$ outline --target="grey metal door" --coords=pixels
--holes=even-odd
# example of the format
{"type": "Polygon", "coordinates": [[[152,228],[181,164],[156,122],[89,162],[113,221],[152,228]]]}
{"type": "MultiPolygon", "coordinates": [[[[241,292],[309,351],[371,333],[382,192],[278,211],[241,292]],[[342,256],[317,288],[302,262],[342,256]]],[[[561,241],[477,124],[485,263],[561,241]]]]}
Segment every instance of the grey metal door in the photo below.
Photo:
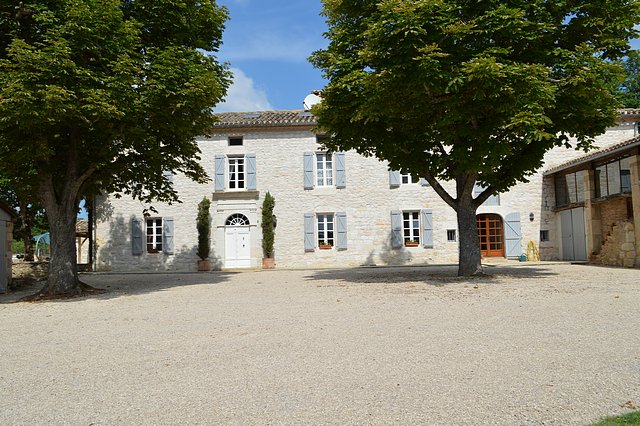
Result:
{"type": "Polygon", "coordinates": [[[584,208],[581,207],[573,209],[560,211],[561,229],[561,238],[562,256],[563,260],[572,261],[583,261],[587,259],[586,252],[586,237],[584,219],[584,208]]]}
{"type": "Polygon", "coordinates": [[[580,207],[571,210],[572,222],[573,245],[574,251],[574,260],[583,261],[587,261],[586,244],[586,236],[584,218],[584,208],[580,207]]]}

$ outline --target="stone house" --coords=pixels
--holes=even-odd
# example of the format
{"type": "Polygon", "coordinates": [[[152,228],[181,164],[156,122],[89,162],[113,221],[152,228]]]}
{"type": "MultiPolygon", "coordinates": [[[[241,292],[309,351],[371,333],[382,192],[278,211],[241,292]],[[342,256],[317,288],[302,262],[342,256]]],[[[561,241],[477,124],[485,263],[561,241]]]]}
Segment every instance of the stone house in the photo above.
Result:
{"type": "Polygon", "coordinates": [[[11,283],[12,277],[12,251],[13,229],[13,222],[17,216],[13,210],[4,203],[0,202],[0,293],[5,293],[11,283]]]}
{"type": "MultiPolygon", "coordinates": [[[[321,149],[322,135],[314,134],[315,117],[307,111],[271,111],[250,113],[220,113],[209,134],[198,138],[203,166],[213,181],[207,185],[196,184],[181,175],[169,175],[183,203],[174,205],[154,204],[157,214],[143,216],[146,205],[134,200],[107,196],[97,200],[94,215],[94,269],[101,271],[196,271],[197,232],[196,227],[197,204],[206,196],[212,201],[211,259],[215,268],[259,268],[262,259],[260,217],[262,200],[268,190],[274,197],[276,219],[275,255],[277,268],[344,267],[366,265],[400,265],[456,263],[458,255],[456,213],[439,198],[424,180],[388,168],[386,163],[351,152],[326,153],[321,149]]],[[[566,163],[575,158],[581,166],[584,152],[555,148],[545,156],[545,166],[529,180],[491,198],[478,209],[477,219],[482,253],[486,257],[517,258],[523,254],[534,256],[539,252],[542,259],[572,259],[563,243],[567,229],[565,207],[557,205],[555,175],[571,170],[566,163]]],[[[639,115],[633,111],[624,111],[618,127],[610,129],[595,142],[599,149],[626,142],[635,137],[639,115]]],[[[445,188],[454,193],[453,183],[444,183],[445,188]]],[[[599,241],[589,240],[590,247],[595,247],[599,241]]],[[[571,203],[572,209],[586,207],[571,203]]]]}

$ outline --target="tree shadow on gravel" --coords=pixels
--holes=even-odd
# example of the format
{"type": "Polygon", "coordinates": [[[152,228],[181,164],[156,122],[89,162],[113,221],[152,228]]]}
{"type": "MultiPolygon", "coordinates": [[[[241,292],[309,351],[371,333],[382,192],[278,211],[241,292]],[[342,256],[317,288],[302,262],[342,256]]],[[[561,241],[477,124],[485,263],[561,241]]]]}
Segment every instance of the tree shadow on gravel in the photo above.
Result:
{"type": "MultiPolygon", "coordinates": [[[[121,273],[94,273],[80,274],[80,280],[97,289],[105,290],[104,292],[93,294],[84,294],[80,296],[61,299],[40,301],[35,303],[54,302],[70,302],[90,299],[101,300],[151,293],[181,287],[201,285],[216,285],[227,281],[231,275],[238,274],[233,272],[210,272],[206,273],[121,273]]],[[[34,286],[19,291],[6,294],[0,294],[0,304],[6,304],[20,302],[20,299],[32,293],[38,288],[34,286]]]]}
{"type": "Polygon", "coordinates": [[[518,280],[542,278],[548,278],[559,274],[542,266],[523,267],[495,266],[484,266],[484,275],[469,277],[457,277],[458,265],[430,265],[428,266],[404,267],[362,267],[347,269],[335,269],[314,271],[306,277],[310,281],[332,281],[353,284],[387,284],[420,283],[440,287],[450,284],[466,283],[471,284],[489,284],[504,280],[518,280]]]}

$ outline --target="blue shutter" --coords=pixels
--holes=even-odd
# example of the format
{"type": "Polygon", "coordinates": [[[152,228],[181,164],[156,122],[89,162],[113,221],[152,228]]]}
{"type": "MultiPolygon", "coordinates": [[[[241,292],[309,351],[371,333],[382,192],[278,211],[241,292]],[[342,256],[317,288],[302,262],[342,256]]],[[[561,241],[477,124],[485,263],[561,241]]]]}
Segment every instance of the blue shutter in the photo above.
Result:
{"type": "Polygon", "coordinates": [[[421,211],[422,215],[422,234],[423,232],[422,239],[424,248],[434,248],[433,233],[433,228],[432,211],[429,209],[425,209],[421,211]]]}
{"type": "MultiPolygon", "coordinates": [[[[495,194],[488,197],[488,199],[481,205],[486,206],[496,206],[500,205],[500,201],[499,194],[495,194]]],[[[486,189],[477,183],[474,186],[473,197],[476,198],[486,189]]]]}
{"type": "Polygon", "coordinates": [[[340,250],[347,250],[347,217],[346,212],[336,212],[337,230],[337,241],[336,248],[340,250]]]}
{"type": "Polygon", "coordinates": [[[389,183],[390,187],[399,187],[401,184],[400,171],[396,170],[389,170],[389,183]]]}
{"type": "Polygon", "coordinates": [[[246,164],[246,168],[247,190],[257,190],[256,165],[256,154],[250,153],[245,156],[246,164]]]}
{"type": "Polygon", "coordinates": [[[214,185],[215,191],[224,191],[225,187],[225,156],[221,154],[216,154],[215,159],[215,172],[214,185]]]}
{"type": "Polygon", "coordinates": [[[133,255],[141,255],[143,252],[143,225],[141,219],[131,218],[131,230],[132,252],[133,255]]]}
{"type": "Polygon", "coordinates": [[[345,152],[339,152],[334,154],[333,158],[335,159],[336,175],[336,188],[346,188],[346,171],[345,152]]]}
{"type": "Polygon", "coordinates": [[[164,179],[170,183],[173,183],[173,172],[170,170],[165,170],[164,169],[163,174],[164,179]]]}
{"type": "Polygon", "coordinates": [[[163,241],[163,249],[164,253],[169,254],[173,254],[174,250],[174,223],[173,218],[169,217],[167,218],[163,218],[163,233],[162,237],[163,241]]]}
{"type": "Polygon", "coordinates": [[[304,189],[314,189],[314,152],[304,152],[304,161],[303,165],[304,169],[304,189]]]}
{"type": "Polygon", "coordinates": [[[424,187],[429,186],[430,186],[429,182],[425,179],[424,178],[420,178],[420,185],[424,187]]]}
{"type": "Polygon", "coordinates": [[[520,221],[520,213],[513,213],[507,214],[505,218],[505,245],[506,257],[517,257],[523,254],[521,241],[522,239],[520,221]]]}
{"type": "Polygon", "coordinates": [[[402,222],[402,211],[391,211],[391,248],[401,248],[403,245],[402,222]]]}
{"type": "Polygon", "coordinates": [[[304,243],[305,251],[314,251],[315,247],[314,234],[315,236],[314,227],[314,213],[304,213],[304,243]]]}

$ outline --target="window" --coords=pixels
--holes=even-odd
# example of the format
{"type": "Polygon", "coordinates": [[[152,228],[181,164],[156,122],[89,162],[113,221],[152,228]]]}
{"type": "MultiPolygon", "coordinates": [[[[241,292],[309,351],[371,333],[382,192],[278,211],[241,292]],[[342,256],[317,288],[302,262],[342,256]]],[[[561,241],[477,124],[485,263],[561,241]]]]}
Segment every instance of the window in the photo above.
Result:
{"type": "Polygon", "coordinates": [[[333,166],[332,157],[330,153],[316,153],[316,183],[318,187],[325,186],[333,186],[333,166]]]}
{"type": "Polygon", "coordinates": [[[162,223],[162,218],[150,218],[146,220],[146,229],[147,253],[157,253],[162,251],[163,249],[162,243],[163,239],[162,232],[163,228],[162,223]]]}
{"type": "Polygon", "coordinates": [[[409,184],[418,183],[419,181],[418,177],[413,176],[409,173],[403,174],[401,172],[400,176],[401,180],[401,184],[409,184]]]}
{"type": "Polygon", "coordinates": [[[236,136],[234,137],[229,137],[228,141],[228,145],[231,146],[242,146],[243,144],[243,137],[241,136],[236,136]]]}
{"type": "Polygon", "coordinates": [[[244,157],[228,157],[228,185],[229,189],[245,189],[245,180],[244,157]]]}
{"type": "MultiPolygon", "coordinates": [[[[500,196],[499,194],[495,194],[488,197],[486,201],[481,205],[485,206],[496,206],[500,205],[500,196]]],[[[477,198],[485,189],[486,188],[477,183],[475,183],[473,197],[477,198]]]]}
{"type": "Polygon", "coordinates": [[[455,242],[456,240],[456,230],[454,229],[451,229],[447,230],[447,241],[450,242],[455,242]]]}
{"type": "Polygon", "coordinates": [[[403,235],[405,244],[410,243],[420,244],[420,225],[419,212],[415,211],[413,212],[403,212],[403,235]]]}
{"type": "Polygon", "coordinates": [[[329,248],[334,246],[334,214],[317,214],[317,236],[318,246],[321,248],[329,248]]]}
{"type": "Polygon", "coordinates": [[[583,202],[585,199],[585,190],[584,179],[587,172],[584,170],[562,175],[557,175],[554,177],[554,181],[556,201],[556,207],[559,207],[575,203],[583,202]]]}
{"type": "Polygon", "coordinates": [[[541,242],[545,242],[549,241],[549,231],[547,230],[541,230],[540,233],[540,240],[541,242]]]}
{"type": "Polygon", "coordinates": [[[252,152],[245,155],[226,156],[222,154],[216,154],[215,159],[215,169],[214,186],[216,192],[228,190],[233,191],[246,190],[253,191],[257,190],[257,178],[256,155],[252,152]]]}
{"type": "Polygon", "coordinates": [[[627,157],[622,159],[600,165],[596,167],[594,175],[596,194],[596,198],[623,193],[627,193],[631,191],[631,179],[629,158],[627,157]]]}

